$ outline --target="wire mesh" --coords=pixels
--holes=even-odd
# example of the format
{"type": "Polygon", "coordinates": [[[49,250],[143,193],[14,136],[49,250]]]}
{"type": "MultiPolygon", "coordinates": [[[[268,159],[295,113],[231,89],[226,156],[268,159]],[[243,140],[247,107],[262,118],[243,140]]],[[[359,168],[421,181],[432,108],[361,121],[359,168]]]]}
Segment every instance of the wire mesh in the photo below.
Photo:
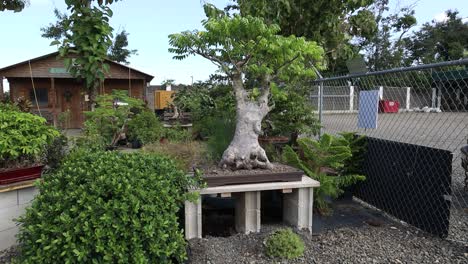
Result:
{"type": "MultiPolygon", "coordinates": [[[[449,227],[449,239],[468,242],[468,148],[466,156],[461,149],[468,144],[468,59],[462,60],[368,73],[319,79],[312,86],[311,101],[319,110],[321,122],[323,127],[321,133],[335,134],[346,131],[354,131],[374,138],[406,143],[443,150],[449,150],[452,154],[452,165],[450,189],[446,192],[451,194],[451,203],[449,227]],[[393,104],[393,109],[380,109],[378,116],[378,125],[376,129],[365,129],[357,127],[359,106],[359,93],[366,90],[379,90],[380,102],[386,101],[393,104]],[[397,110],[389,113],[388,110],[397,110]],[[461,161],[466,160],[463,166],[461,161]]],[[[431,184],[439,183],[422,181],[418,184],[431,188],[431,184]]],[[[399,147],[391,147],[385,151],[392,152],[398,152],[399,147]]],[[[412,195],[409,191],[405,203],[411,203],[412,195]]],[[[384,199],[375,189],[375,199],[384,199]]],[[[427,175],[434,172],[426,171],[427,175]]]]}

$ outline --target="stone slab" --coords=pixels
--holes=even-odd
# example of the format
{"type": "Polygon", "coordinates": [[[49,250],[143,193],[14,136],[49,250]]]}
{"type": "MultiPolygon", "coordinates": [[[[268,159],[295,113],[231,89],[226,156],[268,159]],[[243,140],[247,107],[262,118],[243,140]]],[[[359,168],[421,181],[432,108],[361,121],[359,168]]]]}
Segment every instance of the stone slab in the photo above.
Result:
{"type": "Polygon", "coordinates": [[[200,190],[192,190],[195,191],[199,191],[200,194],[208,194],[227,193],[250,192],[254,191],[277,190],[287,189],[308,188],[313,188],[321,186],[318,181],[314,180],[307,176],[302,176],[301,181],[291,182],[274,182],[266,183],[248,184],[230,185],[224,186],[210,187],[200,190]]]}

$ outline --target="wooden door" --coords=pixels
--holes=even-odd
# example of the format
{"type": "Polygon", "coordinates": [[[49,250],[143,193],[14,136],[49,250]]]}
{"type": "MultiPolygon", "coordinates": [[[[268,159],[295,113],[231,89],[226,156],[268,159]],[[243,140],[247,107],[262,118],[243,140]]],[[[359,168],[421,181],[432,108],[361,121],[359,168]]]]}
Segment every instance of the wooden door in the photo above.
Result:
{"type": "Polygon", "coordinates": [[[84,119],[83,115],[83,111],[84,97],[81,92],[81,85],[78,84],[71,80],[66,79],[60,86],[60,91],[61,111],[64,112],[68,110],[70,111],[70,128],[82,128],[84,119]]]}

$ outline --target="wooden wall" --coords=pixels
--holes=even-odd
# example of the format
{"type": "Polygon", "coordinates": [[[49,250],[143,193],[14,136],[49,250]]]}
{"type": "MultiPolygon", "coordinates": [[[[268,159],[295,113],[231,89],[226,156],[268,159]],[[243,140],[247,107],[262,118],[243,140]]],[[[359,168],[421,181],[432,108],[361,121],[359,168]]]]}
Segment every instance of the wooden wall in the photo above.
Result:
{"type": "MultiPolygon", "coordinates": [[[[34,78],[34,85],[36,89],[45,88],[48,90],[48,105],[39,107],[43,116],[51,123],[53,123],[54,104],[57,115],[62,112],[69,110],[71,111],[71,117],[70,128],[81,128],[84,121],[83,111],[87,111],[87,102],[85,102],[85,92],[83,84],[75,79],[54,78],[55,97],[52,87],[52,78],[34,78]],[[71,93],[71,97],[67,99],[66,92],[71,93]]],[[[146,81],[141,79],[128,81],[129,80],[110,80],[106,79],[104,85],[104,93],[111,93],[113,89],[124,90],[130,90],[130,96],[144,100],[146,81]]],[[[11,99],[15,101],[18,97],[22,96],[30,100],[30,93],[32,90],[32,84],[30,78],[8,78],[10,85],[10,91],[11,99]]],[[[37,113],[35,102],[31,100],[34,105],[33,111],[37,113]]]]}

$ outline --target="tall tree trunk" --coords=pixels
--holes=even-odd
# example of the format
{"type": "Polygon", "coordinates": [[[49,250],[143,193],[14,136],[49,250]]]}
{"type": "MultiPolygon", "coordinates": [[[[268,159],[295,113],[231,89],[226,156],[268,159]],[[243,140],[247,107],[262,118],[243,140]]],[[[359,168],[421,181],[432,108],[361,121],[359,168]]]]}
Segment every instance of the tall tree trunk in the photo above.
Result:
{"type": "Polygon", "coordinates": [[[257,168],[268,169],[272,167],[264,150],[260,145],[258,141],[258,137],[261,133],[261,124],[263,119],[271,109],[268,106],[269,82],[268,87],[264,87],[263,92],[257,101],[250,100],[247,95],[242,83],[241,75],[240,74],[233,77],[233,87],[235,91],[237,108],[236,109],[236,127],[234,136],[230,144],[223,154],[222,158],[219,165],[224,168],[230,168],[235,170],[240,169],[252,169],[257,168]]]}

